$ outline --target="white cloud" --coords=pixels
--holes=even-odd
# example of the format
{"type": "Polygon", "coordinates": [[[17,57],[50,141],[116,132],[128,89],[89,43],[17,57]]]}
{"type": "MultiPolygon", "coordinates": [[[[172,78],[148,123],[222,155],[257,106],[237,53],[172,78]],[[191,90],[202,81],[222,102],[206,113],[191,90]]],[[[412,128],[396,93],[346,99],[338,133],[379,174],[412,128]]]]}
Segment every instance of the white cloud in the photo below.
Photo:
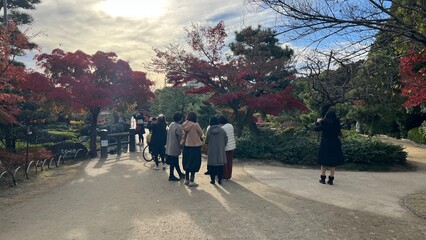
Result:
{"type": "MultiPolygon", "coordinates": [[[[225,22],[229,37],[227,43],[231,42],[234,37],[234,32],[249,26],[275,27],[284,20],[269,10],[255,5],[247,5],[245,0],[109,0],[42,0],[36,10],[29,12],[35,20],[31,27],[33,33],[43,32],[33,40],[42,48],[42,52],[50,53],[53,49],[58,48],[72,52],[80,50],[93,55],[96,51],[115,52],[120,58],[129,62],[133,69],[145,71],[144,64],[149,62],[154,53],[152,48],[161,48],[170,43],[179,43],[186,46],[184,27],[189,26],[192,22],[202,26],[212,26],[222,20],[225,22]]],[[[360,46],[351,46],[341,39],[333,39],[324,43],[320,46],[311,45],[309,39],[284,43],[295,50],[295,64],[298,69],[307,63],[307,56],[314,56],[314,47],[326,52],[338,47],[345,50],[350,50],[360,46]],[[348,45],[342,48],[341,45],[348,45]]],[[[149,73],[149,77],[158,82],[159,87],[163,85],[164,81],[162,75],[149,73]]],[[[28,67],[35,67],[32,53],[22,59],[28,67]]],[[[287,34],[279,36],[280,40],[284,41],[288,38],[287,34]]],[[[366,55],[356,57],[361,58],[366,55]]]]}
{"type": "MultiPolygon", "coordinates": [[[[161,4],[152,5],[154,1],[136,0],[43,0],[36,10],[30,12],[34,19],[31,27],[33,32],[43,32],[46,36],[41,35],[34,40],[42,48],[42,52],[48,53],[57,48],[72,52],[79,50],[92,54],[99,50],[116,52],[121,59],[128,60],[134,70],[143,70],[143,63],[149,62],[154,53],[151,48],[159,48],[170,43],[184,43],[185,35],[183,28],[193,23],[197,23],[201,25],[213,25],[223,19],[229,32],[229,37],[233,38],[233,32],[252,25],[270,26],[274,19],[273,15],[266,12],[255,13],[249,10],[242,0],[186,0],[182,1],[170,0],[158,0],[161,4]],[[155,12],[150,15],[146,12],[149,7],[155,12]],[[137,14],[138,10],[141,15],[137,14]]],[[[27,66],[35,66],[28,62],[27,66]]]]}

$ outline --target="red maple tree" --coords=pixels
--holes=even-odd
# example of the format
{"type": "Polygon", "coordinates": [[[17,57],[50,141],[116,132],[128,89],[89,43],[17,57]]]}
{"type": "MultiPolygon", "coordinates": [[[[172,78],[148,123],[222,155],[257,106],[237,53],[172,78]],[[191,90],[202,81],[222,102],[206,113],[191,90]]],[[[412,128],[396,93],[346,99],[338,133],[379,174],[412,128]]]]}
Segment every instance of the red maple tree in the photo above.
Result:
{"type": "MultiPolygon", "coordinates": [[[[253,114],[257,111],[274,115],[279,115],[284,109],[305,109],[303,102],[293,97],[291,82],[295,78],[289,69],[289,59],[281,56],[275,58],[271,55],[265,55],[265,51],[257,51],[255,55],[242,54],[226,55],[227,51],[225,41],[227,36],[223,22],[219,22],[215,27],[200,27],[193,25],[187,29],[187,41],[191,48],[191,52],[186,51],[177,45],[170,45],[164,50],[154,49],[156,55],[152,60],[152,65],[157,71],[165,73],[168,82],[177,86],[194,82],[202,83],[201,87],[191,89],[186,92],[195,94],[212,93],[211,102],[219,106],[225,106],[232,109],[236,122],[236,131],[239,136],[247,123],[252,131],[256,131],[253,114]]],[[[272,36],[267,36],[263,39],[259,40],[252,46],[261,45],[272,36]]],[[[277,42],[273,42],[274,48],[277,42]]],[[[249,29],[250,33],[255,31],[249,29]]]]}
{"type": "Polygon", "coordinates": [[[17,124],[17,118],[16,118],[20,111],[18,105],[24,100],[20,93],[18,85],[24,80],[26,74],[24,66],[15,60],[17,56],[21,55],[24,51],[33,49],[35,46],[29,42],[28,37],[23,33],[19,31],[16,24],[11,23],[6,26],[1,26],[0,29],[0,124],[9,125],[17,124]]]}
{"type": "Polygon", "coordinates": [[[30,78],[39,83],[38,91],[45,91],[50,88],[49,96],[76,110],[86,109],[91,115],[91,125],[90,148],[92,157],[96,156],[96,132],[98,116],[101,110],[107,108],[111,108],[115,105],[123,102],[134,103],[144,103],[154,96],[150,88],[154,83],[147,78],[146,73],[132,70],[130,66],[126,61],[119,59],[115,53],[110,52],[108,53],[99,51],[92,55],[87,54],[79,50],[75,52],[65,52],[60,49],[54,49],[51,54],[41,54],[36,57],[37,63],[44,71],[44,75],[37,73],[33,73],[30,78]],[[47,81],[50,84],[40,84],[47,81]]]}
{"type": "Polygon", "coordinates": [[[411,107],[420,105],[426,103],[426,51],[424,50],[421,52],[412,52],[405,56],[400,58],[400,71],[401,81],[403,85],[402,90],[401,88],[402,95],[407,97],[406,103],[402,104],[406,107],[411,107]]]}

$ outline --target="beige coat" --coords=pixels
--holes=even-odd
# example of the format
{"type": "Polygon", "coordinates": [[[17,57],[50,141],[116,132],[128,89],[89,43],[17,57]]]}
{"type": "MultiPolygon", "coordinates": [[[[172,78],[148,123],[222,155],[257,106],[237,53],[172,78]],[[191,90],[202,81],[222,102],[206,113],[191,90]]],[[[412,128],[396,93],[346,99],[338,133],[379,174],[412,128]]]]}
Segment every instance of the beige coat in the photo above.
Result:
{"type": "Polygon", "coordinates": [[[183,130],[183,134],[182,141],[185,141],[183,146],[193,147],[197,147],[202,145],[202,141],[203,133],[201,128],[198,123],[196,123],[189,121],[185,121],[181,126],[183,130]]]}

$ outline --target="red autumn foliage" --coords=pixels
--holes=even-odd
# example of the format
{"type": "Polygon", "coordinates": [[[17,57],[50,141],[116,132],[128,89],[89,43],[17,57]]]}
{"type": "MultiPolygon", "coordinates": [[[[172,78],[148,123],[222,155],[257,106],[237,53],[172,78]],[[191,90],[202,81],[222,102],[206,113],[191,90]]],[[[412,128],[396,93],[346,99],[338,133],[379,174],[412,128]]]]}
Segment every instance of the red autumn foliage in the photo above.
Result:
{"type": "Polygon", "coordinates": [[[403,104],[406,107],[411,107],[420,105],[426,102],[426,51],[419,53],[413,52],[406,56],[400,58],[400,70],[401,82],[403,83],[403,87],[401,91],[403,96],[408,97],[407,101],[403,104]]]}
{"type": "Polygon", "coordinates": [[[54,49],[51,54],[42,54],[37,57],[38,65],[44,69],[46,78],[55,91],[51,92],[54,96],[71,105],[76,109],[87,109],[111,107],[118,101],[134,101],[142,103],[153,97],[150,87],[154,83],[147,78],[145,73],[137,71],[133,71],[127,62],[117,58],[115,53],[98,52],[93,55],[89,55],[81,51],[71,52],[66,53],[59,49],[54,49]]]}
{"type": "MultiPolygon", "coordinates": [[[[17,153],[15,153],[5,150],[0,150],[0,157],[2,165],[6,167],[23,166],[25,166],[26,157],[26,153],[25,151],[21,151],[17,153]]],[[[43,160],[44,159],[53,157],[53,153],[52,152],[45,149],[41,149],[29,148],[28,157],[29,161],[43,160]]]]}
{"type": "Polygon", "coordinates": [[[27,37],[24,33],[18,31],[17,25],[12,23],[4,27],[3,25],[0,29],[0,124],[16,124],[17,120],[16,118],[20,111],[18,105],[23,101],[23,97],[19,93],[19,86],[25,77],[25,68],[15,62],[15,57],[21,54],[26,50],[33,49],[34,47],[29,41],[27,37]]]}
{"type": "Polygon", "coordinates": [[[168,82],[178,86],[193,82],[203,83],[202,87],[190,89],[186,92],[199,94],[212,93],[211,101],[217,105],[224,105],[232,109],[238,122],[237,131],[242,130],[243,126],[255,111],[261,111],[268,114],[279,115],[283,110],[296,109],[306,110],[306,108],[302,101],[292,96],[293,89],[289,83],[295,76],[291,74],[284,74],[291,72],[288,59],[266,56],[262,53],[254,54],[249,57],[239,56],[226,56],[225,42],[226,34],[224,23],[220,22],[214,27],[199,27],[194,25],[187,29],[187,40],[193,51],[188,52],[175,45],[170,45],[164,50],[155,49],[156,57],[152,59],[152,64],[157,71],[166,73],[168,82]],[[238,110],[247,109],[243,114],[238,110]]]}
{"type": "Polygon", "coordinates": [[[110,108],[121,102],[134,103],[144,103],[154,96],[150,88],[154,83],[149,80],[144,72],[134,71],[126,61],[119,59],[115,53],[108,53],[99,51],[92,55],[87,54],[79,50],[75,52],[65,52],[60,49],[54,49],[51,54],[42,54],[37,57],[37,63],[44,71],[44,75],[35,73],[29,78],[37,79],[45,82],[40,84],[38,90],[52,89],[47,94],[58,101],[77,110],[84,109],[90,112],[92,116],[91,131],[91,144],[92,157],[96,152],[96,125],[98,115],[101,109],[110,108]]]}

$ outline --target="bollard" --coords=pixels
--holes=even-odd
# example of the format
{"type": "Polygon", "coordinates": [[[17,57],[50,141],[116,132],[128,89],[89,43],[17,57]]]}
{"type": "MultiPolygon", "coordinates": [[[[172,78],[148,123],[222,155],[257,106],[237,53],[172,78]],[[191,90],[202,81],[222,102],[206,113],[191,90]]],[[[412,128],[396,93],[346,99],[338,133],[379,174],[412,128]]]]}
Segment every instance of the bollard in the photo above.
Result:
{"type": "Polygon", "coordinates": [[[101,131],[100,129],[101,149],[101,154],[100,158],[107,158],[108,154],[108,130],[104,129],[102,129],[101,131]]]}
{"type": "Polygon", "coordinates": [[[136,138],[135,140],[136,130],[134,129],[129,129],[129,151],[132,152],[136,152],[136,138]]]}
{"type": "Polygon", "coordinates": [[[122,146],[121,142],[122,140],[122,136],[118,136],[116,137],[117,141],[117,155],[120,156],[122,151],[122,146]]]}

